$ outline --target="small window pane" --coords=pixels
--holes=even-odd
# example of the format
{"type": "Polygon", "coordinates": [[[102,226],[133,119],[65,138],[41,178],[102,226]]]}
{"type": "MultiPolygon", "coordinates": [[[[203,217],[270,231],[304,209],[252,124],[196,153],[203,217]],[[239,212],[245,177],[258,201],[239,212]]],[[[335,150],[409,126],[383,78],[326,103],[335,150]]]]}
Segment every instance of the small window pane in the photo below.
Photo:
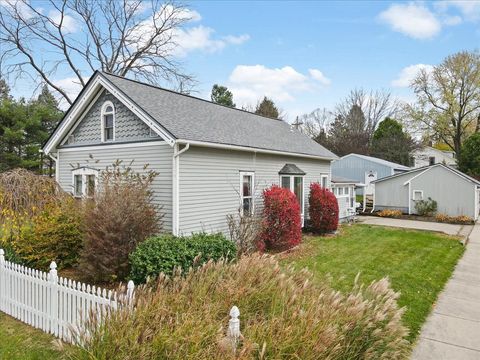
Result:
{"type": "Polygon", "coordinates": [[[95,175],[87,175],[86,178],[86,182],[87,188],[86,186],[87,193],[86,195],[90,197],[94,195],[95,191],[95,175]]]}
{"type": "Polygon", "coordinates": [[[251,196],[252,194],[252,176],[250,175],[244,175],[243,178],[243,196],[251,196]]]}
{"type": "Polygon", "coordinates": [[[327,178],[326,176],[322,176],[321,181],[321,186],[322,188],[326,188],[327,186],[327,178]]]}
{"type": "Polygon", "coordinates": [[[345,195],[349,195],[349,188],[347,187],[344,188],[344,193],[345,195]]]}
{"type": "Polygon", "coordinates": [[[108,106],[105,108],[105,112],[108,113],[113,112],[113,107],[112,106],[108,106]]]}
{"type": "Polygon", "coordinates": [[[77,196],[82,196],[82,175],[75,175],[74,178],[74,195],[77,196]]]}
{"type": "Polygon", "coordinates": [[[281,186],[284,188],[290,189],[290,177],[288,176],[282,176],[281,181],[281,186]]]}
{"type": "Polygon", "coordinates": [[[245,215],[252,214],[252,198],[244,198],[243,201],[243,214],[245,215]]]}
{"type": "Polygon", "coordinates": [[[105,128],[112,128],[113,126],[113,115],[105,115],[105,128]]]}
{"type": "Polygon", "coordinates": [[[303,205],[302,207],[303,201],[303,178],[301,177],[294,177],[294,192],[296,196],[302,212],[303,212],[303,205]]]}
{"type": "Polygon", "coordinates": [[[105,131],[105,140],[113,140],[113,128],[106,128],[105,131]]]}

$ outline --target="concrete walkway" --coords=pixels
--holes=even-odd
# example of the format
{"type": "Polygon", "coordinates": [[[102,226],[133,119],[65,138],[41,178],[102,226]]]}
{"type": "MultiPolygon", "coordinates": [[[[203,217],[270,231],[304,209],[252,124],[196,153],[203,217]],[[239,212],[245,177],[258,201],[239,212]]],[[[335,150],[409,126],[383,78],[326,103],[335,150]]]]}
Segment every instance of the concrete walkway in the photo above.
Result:
{"type": "Polygon", "coordinates": [[[422,329],[418,342],[412,355],[412,360],[471,360],[480,360],[480,223],[476,223],[469,237],[464,254],[457,265],[453,275],[444,289],[422,329]]]}
{"type": "Polygon", "coordinates": [[[465,241],[472,230],[473,226],[471,225],[460,225],[440,223],[422,221],[402,219],[386,218],[371,216],[359,216],[357,218],[359,222],[367,224],[376,225],[423,230],[442,232],[450,235],[461,236],[465,241]]]}

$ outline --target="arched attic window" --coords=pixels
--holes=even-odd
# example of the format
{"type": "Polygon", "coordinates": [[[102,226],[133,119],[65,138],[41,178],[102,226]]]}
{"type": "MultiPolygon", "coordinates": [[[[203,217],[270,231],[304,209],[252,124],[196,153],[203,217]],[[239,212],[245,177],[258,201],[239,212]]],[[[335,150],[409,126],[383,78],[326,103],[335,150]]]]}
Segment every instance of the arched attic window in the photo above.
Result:
{"type": "Polygon", "coordinates": [[[113,103],[111,101],[107,101],[102,105],[101,116],[101,132],[102,142],[114,141],[115,137],[115,111],[113,103]]]}

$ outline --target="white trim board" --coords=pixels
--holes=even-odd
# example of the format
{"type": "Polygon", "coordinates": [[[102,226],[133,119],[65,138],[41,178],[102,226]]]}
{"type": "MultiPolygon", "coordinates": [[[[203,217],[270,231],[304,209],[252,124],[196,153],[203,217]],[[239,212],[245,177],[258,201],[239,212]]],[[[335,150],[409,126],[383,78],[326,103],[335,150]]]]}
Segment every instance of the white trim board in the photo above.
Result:
{"type": "Polygon", "coordinates": [[[108,142],[101,145],[96,145],[86,146],[82,145],[69,147],[59,148],[57,152],[68,152],[89,151],[105,149],[128,148],[137,147],[160,146],[171,146],[163,140],[159,140],[157,141],[139,142],[117,143],[110,143],[108,142]]]}

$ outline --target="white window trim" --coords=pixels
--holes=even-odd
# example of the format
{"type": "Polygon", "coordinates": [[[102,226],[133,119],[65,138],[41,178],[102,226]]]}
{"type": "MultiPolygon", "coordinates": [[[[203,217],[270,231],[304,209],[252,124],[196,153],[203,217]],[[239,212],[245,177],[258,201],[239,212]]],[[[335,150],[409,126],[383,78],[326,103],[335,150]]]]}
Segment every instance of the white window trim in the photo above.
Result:
{"type": "Polygon", "coordinates": [[[320,179],[320,185],[324,184],[323,183],[323,179],[327,179],[325,181],[326,186],[324,187],[328,189],[329,187],[328,178],[328,174],[321,174],[320,179]]]}
{"type": "Polygon", "coordinates": [[[115,108],[112,102],[108,100],[107,99],[102,106],[101,111],[101,142],[110,142],[115,141],[116,119],[116,113],[115,108]],[[111,113],[106,113],[105,109],[109,106],[111,106],[113,110],[113,138],[110,140],[106,140],[105,137],[105,115],[109,114],[111,113]]]}
{"type": "Polygon", "coordinates": [[[99,174],[98,170],[90,168],[79,168],[72,171],[72,190],[73,188],[72,195],[76,198],[86,198],[87,182],[87,176],[90,175],[94,175],[95,177],[95,187],[97,190],[98,182],[98,174],[99,174]],[[83,194],[79,195],[75,194],[75,176],[77,175],[81,175],[82,177],[82,188],[81,193],[83,194]]]}
{"type": "Polygon", "coordinates": [[[413,190],[412,195],[412,200],[415,201],[423,200],[424,198],[423,190],[413,190]],[[416,199],[415,196],[416,193],[420,193],[420,199],[416,199]]]}
{"type": "Polygon", "coordinates": [[[251,198],[252,203],[251,201],[252,206],[251,211],[252,211],[252,215],[255,214],[255,172],[247,171],[241,171],[239,172],[240,180],[240,185],[239,189],[240,199],[240,210],[242,217],[243,215],[243,202],[244,198],[251,198]],[[252,181],[251,188],[251,195],[246,197],[243,194],[243,177],[245,176],[251,176],[252,181]]]}
{"type": "Polygon", "coordinates": [[[302,179],[302,187],[301,216],[301,220],[302,228],[304,225],[304,218],[305,198],[305,176],[303,175],[295,175],[281,174],[280,177],[279,182],[280,180],[280,185],[282,188],[282,178],[285,177],[289,177],[290,179],[290,190],[293,194],[294,192],[294,178],[297,177],[301,177],[302,179]]]}

